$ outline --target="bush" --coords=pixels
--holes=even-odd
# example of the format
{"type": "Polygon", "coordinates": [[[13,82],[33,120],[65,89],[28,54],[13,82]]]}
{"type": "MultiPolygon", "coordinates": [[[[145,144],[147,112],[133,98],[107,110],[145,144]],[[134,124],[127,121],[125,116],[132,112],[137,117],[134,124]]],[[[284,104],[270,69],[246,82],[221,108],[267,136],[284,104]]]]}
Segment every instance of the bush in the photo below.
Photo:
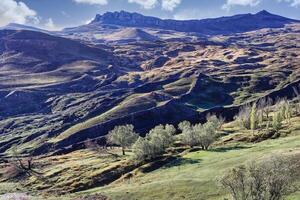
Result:
{"type": "Polygon", "coordinates": [[[225,174],[219,181],[220,185],[230,193],[231,197],[235,200],[278,200],[282,199],[284,195],[288,192],[293,185],[296,177],[296,173],[299,166],[294,165],[294,159],[276,156],[267,159],[263,162],[252,162],[251,164],[239,166],[228,171],[225,174]]]}

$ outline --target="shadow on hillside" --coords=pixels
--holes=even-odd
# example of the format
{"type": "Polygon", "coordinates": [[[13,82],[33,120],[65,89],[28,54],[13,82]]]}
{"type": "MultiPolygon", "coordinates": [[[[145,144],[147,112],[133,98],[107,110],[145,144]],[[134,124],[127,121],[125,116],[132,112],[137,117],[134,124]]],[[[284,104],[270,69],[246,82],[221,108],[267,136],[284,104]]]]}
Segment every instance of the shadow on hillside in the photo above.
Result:
{"type": "Polygon", "coordinates": [[[226,152],[236,150],[248,149],[252,147],[244,146],[234,146],[232,147],[223,147],[212,149],[211,149],[208,151],[215,152],[226,152]]]}
{"type": "Polygon", "coordinates": [[[183,158],[176,158],[178,159],[174,160],[171,162],[165,165],[163,168],[167,168],[176,167],[183,166],[189,164],[196,164],[200,163],[201,160],[199,159],[183,158]]]}

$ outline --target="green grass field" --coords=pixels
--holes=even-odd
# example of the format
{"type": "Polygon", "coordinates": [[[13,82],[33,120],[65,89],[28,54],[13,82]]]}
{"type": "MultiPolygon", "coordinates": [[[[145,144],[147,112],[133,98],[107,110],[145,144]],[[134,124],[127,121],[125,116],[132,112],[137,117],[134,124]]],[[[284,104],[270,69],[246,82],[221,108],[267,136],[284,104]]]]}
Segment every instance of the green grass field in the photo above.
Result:
{"type": "MultiPolygon", "coordinates": [[[[235,140],[228,142],[229,137],[238,138],[242,135],[249,137],[253,134],[252,131],[242,131],[237,129],[233,123],[226,124],[224,130],[234,133],[224,137],[214,145],[212,149],[208,151],[186,151],[182,153],[180,157],[157,169],[149,172],[143,172],[138,168],[129,171],[131,175],[124,178],[129,172],[125,172],[123,177],[118,178],[113,182],[101,187],[94,184],[100,178],[105,176],[104,171],[110,171],[117,173],[123,173],[128,159],[131,153],[124,157],[120,155],[120,149],[114,149],[109,151],[119,154],[119,157],[101,156],[99,152],[87,149],[73,152],[69,154],[58,156],[41,158],[36,164],[38,168],[37,170],[43,174],[43,179],[39,179],[35,177],[31,177],[21,182],[12,182],[0,181],[0,195],[6,193],[17,192],[22,193],[27,192],[35,196],[43,195],[43,197],[37,197],[36,200],[49,199],[50,200],[58,198],[53,196],[64,194],[60,199],[66,200],[70,200],[83,195],[91,195],[97,193],[101,193],[113,200],[180,200],[184,199],[191,200],[223,200],[226,196],[226,191],[222,190],[217,184],[217,179],[228,169],[255,160],[261,160],[266,157],[278,154],[293,154],[300,155],[300,117],[292,119],[292,125],[281,130],[282,136],[276,139],[269,139],[258,143],[242,142],[235,140]],[[79,192],[74,193],[78,188],[81,188],[79,192]]],[[[300,199],[300,179],[298,190],[291,193],[286,199],[291,200],[296,200],[300,199]]]]}
{"type": "MultiPolygon", "coordinates": [[[[113,184],[107,187],[97,188],[83,192],[84,193],[91,193],[100,192],[105,194],[114,200],[136,200],[141,199],[145,200],[162,199],[168,199],[179,200],[183,199],[196,200],[196,199],[211,200],[223,199],[225,196],[225,191],[219,189],[217,182],[217,177],[221,176],[224,170],[253,160],[262,159],[266,156],[270,156],[273,154],[290,153],[300,153],[300,130],[295,130],[291,135],[282,138],[264,141],[256,144],[246,144],[238,143],[229,145],[206,152],[202,151],[188,153],[178,160],[150,173],[142,174],[129,180],[119,183],[113,184]]],[[[290,195],[287,199],[292,200],[300,199],[300,190],[290,195]]]]}

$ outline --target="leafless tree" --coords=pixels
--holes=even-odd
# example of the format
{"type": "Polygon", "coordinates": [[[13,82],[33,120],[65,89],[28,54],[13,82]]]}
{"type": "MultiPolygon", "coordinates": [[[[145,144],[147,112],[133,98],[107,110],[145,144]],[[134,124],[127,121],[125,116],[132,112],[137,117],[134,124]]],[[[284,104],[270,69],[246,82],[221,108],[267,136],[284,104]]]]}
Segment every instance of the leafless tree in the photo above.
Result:
{"type": "MultiPolygon", "coordinates": [[[[233,200],[279,200],[283,199],[283,196],[287,194],[294,185],[295,181],[299,174],[296,174],[300,166],[294,162],[295,157],[272,156],[271,158],[267,158],[264,162],[259,162],[255,161],[250,164],[237,167],[230,170],[219,180],[220,185],[229,192],[233,200]]],[[[299,159],[299,155],[297,155],[297,159],[299,159]]]]}

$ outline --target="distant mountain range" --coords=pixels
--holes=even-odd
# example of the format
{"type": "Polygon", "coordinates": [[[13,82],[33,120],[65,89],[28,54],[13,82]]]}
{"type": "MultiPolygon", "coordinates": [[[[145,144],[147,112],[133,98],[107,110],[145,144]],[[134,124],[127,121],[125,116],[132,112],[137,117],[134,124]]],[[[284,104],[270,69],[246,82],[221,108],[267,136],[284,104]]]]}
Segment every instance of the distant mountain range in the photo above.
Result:
{"type": "Polygon", "coordinates": [[[108,12],[102,15],[96,15],[95,19],[89,24],[98,24],[104,24],[124,26],[130,27],[134,27],[155,28],[167,30],[173,30],[183,32],[194,32],[198,33],[211,35],[222,34],[228,34],[244,32],[265,28],[278,28],[282,27],[286,24],[300,21],[283,17],[282,16],[274,15],[264,10],[255,14],[243,14],[227,17],[222,17],[213,19],[193,20],[182,20],[162,19],[154,17],[145,16],[141,14],[137,13],[131,13],[123,11],[119,12],[108,12]]]}
{"type": "Polygon", "coordinates": [[[272,14],[264,10],[254,14],[242,14],[226,17],[197,20],[182,20],[162,19],[155,17],[145,16],[138,13],[132,13],[124,11],[116,12],[107,12],[101,15],[99,14],[88,24],[75,27],[67,28],[61,31],[53,32],[29,26],[12,23],[0,28],[0,30],[25,30],[41,32],[59,36],[99,43],[110,43],[112,42],[121,43],[141,41],[155,41],[161,38],[182,39],[182,38],[186,39],[194,34],[198,37],[200,36],[217,35],[228,35],[257,30],[264,28],[283,28],[285,25],[293,23],[299,23],[299,20],[291,19],[273,14],[272,14]]]}

